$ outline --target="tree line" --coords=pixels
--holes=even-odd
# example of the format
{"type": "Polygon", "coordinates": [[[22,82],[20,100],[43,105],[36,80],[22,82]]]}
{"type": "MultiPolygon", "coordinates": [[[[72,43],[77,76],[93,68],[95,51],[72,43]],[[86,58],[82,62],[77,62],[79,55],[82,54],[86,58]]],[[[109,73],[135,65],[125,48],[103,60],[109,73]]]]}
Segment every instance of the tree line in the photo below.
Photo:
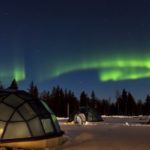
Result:
{"type": "MultiPolygon", "coordinates": [[[[54,87],[51,91],[47,91],[45,90],[41,92],[39,92],[38,87],[32,82],[31,82],[27,91],[30,94],[35,98],[39,98],[45,101],[55,114],[60,117],[67,117],[69,112],[69,114],[71,114],[79,109],[79,107],[88,107],[96,109],[101,115],[150,115],[150,95],[146,96],[145,100],[135,100],[135,99],[131,93],[125,89],[124,88],[120,94],[119,91],[116,95],[116,100],[114,101],[109,100],[111,99],[101,99],[97,97],[96,96],[94,91],[91,92],[90,96],[84,91],[82,91],[78,99],[71,90],[66,90],[68,89],[63,90],[62,88],[58,86],[54,87]]],[[[14,79],[8,88],[9,89],[18,89],[18,86],[16,80],[14,79]]],[[[1,85],[0,85],[0,89],[6,89],[1,85]]]]}

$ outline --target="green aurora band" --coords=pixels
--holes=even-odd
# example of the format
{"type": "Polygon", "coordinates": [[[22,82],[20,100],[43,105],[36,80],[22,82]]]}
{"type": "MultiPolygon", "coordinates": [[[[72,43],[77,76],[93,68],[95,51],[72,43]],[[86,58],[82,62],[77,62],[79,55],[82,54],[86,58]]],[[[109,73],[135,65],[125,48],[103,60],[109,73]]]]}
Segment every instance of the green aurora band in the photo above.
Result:
{"type": "Polygon", "coordinates": [[[148,70],[142,69],[142,70],[139,68],[133,68],[135,69],[131,68],[130,69],[128,68],[122,69],[116,68],[118,69],[113,68],[115,69],[104,70],[101,72],[99,72],[99,80],[102,81],[106,81],[113,80],[111,81],[127,80],[134,80],[143,78],[147,78],[150,77],[150,70],[148,70]]]}
{"type": "Polygon", "coordinates": [[[20,81],[25,80],[26,76],[25,70],[24,59],[24,52],[19,50],[21,48],[18,48],[18,43],[15,47],[14,45],[14,53],[13,62],[11,78],[16,79],[16,81],[20,81]]]}
{"type": "Polygon", "coordinates": [[[51,75],[45,76],[44,79],[47,78],[54,78],[59,76],[62,75],[76,71],[82,70],[86,70],[93,69],[98,70],[98,72],[99,80],[104,82],[109,81],[131,80],[132,80],[144,78],[149,78],[150,76],[150,55],[131,55],[130,53],[130,56],[124,55],[116,55],[113,57],[108,57],[108,56],[105,58],[101,56],[101,58],[94,58],[79,60],[79,61],[75,63],[76,62],[71,63],[71,62],[60,63],[58,66],[58,64],[52,68],[51,75]]]}
{"type": "Polygon", "coordinates": [[[3,69],[5,68],[1,69],[0,76],[1,81],[3,81],[7,82],[9,78],[10,80],[15,79],[17,80],[15,81],[20,81],[25,79],[25,71],[23,67],[17,66],[16,67],[8,69],[9,68],[5,69],[3,69]]]}
{"type": "Polygon", "coordinates": [[[0,81],[2,81],[2,83],[10,83],[11,80],[15,79],[17,81],[21,81],[25,79],[26,77],[24,64],[24,60],[22,52],[19,52],[21,51],[15,49],[14,52],[13,50],[11,55],[8,55],[9,58],[10,56],[10,62],[4,63],[6,64],[0,64],[0,81]]]}
{"type": "Polygon", "coordinates": [[[20,81],[25,79],[25,72],[24,68],[17,67],[15,68],[14,69],[13,74],[13,78],[17,79],[16,80],[16,81],[20,81]]]}

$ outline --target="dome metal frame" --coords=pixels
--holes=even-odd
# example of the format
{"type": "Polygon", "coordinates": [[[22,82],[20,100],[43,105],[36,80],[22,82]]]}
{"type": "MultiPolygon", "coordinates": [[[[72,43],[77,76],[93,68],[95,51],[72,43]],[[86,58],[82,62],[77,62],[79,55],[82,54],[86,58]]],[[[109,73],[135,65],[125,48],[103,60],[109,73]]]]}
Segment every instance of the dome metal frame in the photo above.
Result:
{"type": "Polygon", "coordinates": [[[63,135],[64,133],[60,128],[58,123],[56,117],[49,107],[46,105],[44,101],[40,100],[41,99],[34,98],[28,93],[24,91],[18,90],[0,90],[0,143],[10,142],[25,141],[39,140],[44,139],[58,137],[63,135]],[[19,128],[23,127],[25,129],[19,129],[19,128]],[[27,133],[23,130],[28,130],[27,133]],[[20,132],[23,132],[22,137],[20,132]],[[14,137],[10,134],[14,134],[14,137]],[[13,127],[15,128],[13,132],[13,127]],[[17,128],[18,125],[18,129],[17,128]]]}

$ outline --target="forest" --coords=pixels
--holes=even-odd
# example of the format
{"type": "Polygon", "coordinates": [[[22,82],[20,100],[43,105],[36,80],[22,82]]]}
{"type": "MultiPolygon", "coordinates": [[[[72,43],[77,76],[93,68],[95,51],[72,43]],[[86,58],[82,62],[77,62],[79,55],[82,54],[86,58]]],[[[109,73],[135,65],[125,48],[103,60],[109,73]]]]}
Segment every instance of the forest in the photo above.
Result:
{"type": "MultiPolygon", "coordinates": [[[[67,117],[68,115],[68,106],[69,108],[69,114],[71,114],[77,110],[81,107],[88,107],[96,109],[101,115],[125,115],[129,116],[142,115],[150,115],[150,97],[148,94],[145,99],[146,100],[136,100],[129,90],[128,92],[126,89],[122,89],[121,93],[117,92],[116,93],[116,99],[112,101],[111,99],[102,99],[97,97],[94,91],[91,91],[90,97],[85,91],[81,91],[80,97],[76,97],[73,91],[65,89],[62,89],[62,88],[58,86],[54,87],[51,91],[47,91],[45,90],[41,92],[39,92],[38,87],[32,82],[31,82],[28,89],[27,88],[28,93],[32,95],[35,99],[39,98],[45,101],[55,114],[59,117],[67,117]]],[[[14,79],[11,83],[9,87],[6,88],[8,89],[19,89],[16,80],[14,79]]],[[[1,83],[0,88],[1,89],[6,89],[1,83]]]]}

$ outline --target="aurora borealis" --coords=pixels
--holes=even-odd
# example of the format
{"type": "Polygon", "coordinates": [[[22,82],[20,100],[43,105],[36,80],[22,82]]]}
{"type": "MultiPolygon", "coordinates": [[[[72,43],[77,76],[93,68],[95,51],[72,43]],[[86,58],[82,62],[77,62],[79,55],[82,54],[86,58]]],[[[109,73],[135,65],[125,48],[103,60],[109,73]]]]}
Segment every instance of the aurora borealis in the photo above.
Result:
{"type": "Polygon", "coordinates": [[[55,66],[54,70],[51,71],[53,72],[49,75],[49,79],[50,78],[56,77],[70,72],[81,70],[85,70],[92,69],[100,70],[99,73],[99,77],[100,81],[106,81],[113,80],[111,81],[128,80],[126,79],[131,80],[150,77],[150,62],[148,53],[146,56],[140,54],[138,55],[130,54],[130,56],[126,56],[124,53],[124,55],[120,55],[116,57],[114,56],[110,56],[113,58],[107,58],[107,56],[103,56],[104,58],[89,60],[83,62],[79,62],[75,64],[72,64],[70,61],[69,64],[60,64],[60,66],[59,67],[55,66]]]}
{"type": "Polygon", "coordinates": [[[100,97],[115,97],[115,92],[124,88],[131,91],[138,98],[144,98],[145,95],[149,93],[150,71],[150,2],[147,0],[99,0],[101,1],[93,0],[82,0],[78,1],[60,0],[56,1],[44,0],[45,1],[39,0],[22,1],[16,0],[2,0],[0,3],[0,48],[1,52],[0,57],[0,81],[6,85],[14,78],[18,81],[21,88],[26,89],[31,81],[35,82],[41,90],[46,89],[50,89],[54,86],[59,85],[64,88],[71,89],[78,95],[84,89],[89,95],[92,90],[100,97]]]}
{"type": "Polygon", "coordinates": [[[1,71],[0,74],[0,78],[2,83],[8,84],[10,81],[11,80],[15,78],[17,82],[18,81],[21,81],[26,79],[26,72],[24,64],[24,60],[22,52],[18,51],[20,50],[14,49],[13,50],[9,52],[8,51],[4,51],[3,54],[2,52],[0,58],[1,62],[0,67],[1,71]]]}

